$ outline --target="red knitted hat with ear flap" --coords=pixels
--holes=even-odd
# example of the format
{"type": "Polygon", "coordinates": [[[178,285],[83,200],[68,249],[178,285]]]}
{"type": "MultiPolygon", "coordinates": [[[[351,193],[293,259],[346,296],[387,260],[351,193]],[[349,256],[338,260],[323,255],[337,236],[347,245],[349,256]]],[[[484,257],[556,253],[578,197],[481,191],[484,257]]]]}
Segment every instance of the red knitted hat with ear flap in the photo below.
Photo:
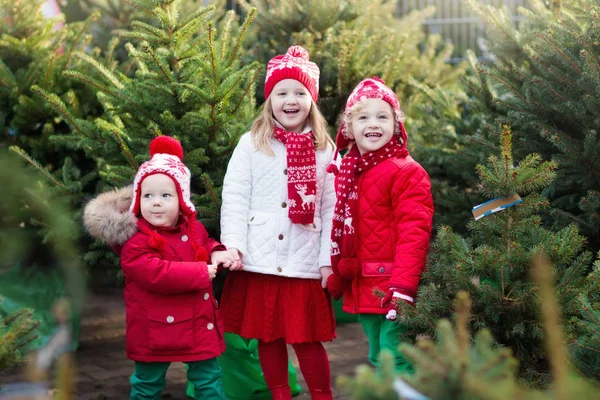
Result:
{"type": "MultiPolygon", "coordinates": [[[[191,179],[191,173],[182,161],[183,157],[183,148],[177,139],[162,135],[150,141],[149,150],[151,159],[140,166],[134,180],[134,191],[130,211],[137,217],[140,213],[141,182],[147,177],[153,174],[164,174],[170,177],[174,182],[178,193],[180,212],[186,220],[192,245],[195,251],[195,261],[208,261],[208,254],[205,248],[199,245],[196,239],[194,222],[196,218],[196,211],[191,199],[191,191],[190,187],[191,179]]],[[[149,236],[148,242],[151,247],[161,251],[166,241],[159,233],[138,222],[138,228],[149,236]]]]}
{"type": "Polygon", "coordinates": [[[130,210],[134,215],[139,216],[140,210],[141,182],[149,175],[160,173],[169,176],[174,182],[178,192],[180,207],[180,211],[183,215],[188,216],[195,213],[195,208],[190,199],[190,190],[191,174],[189,170],[182,162],[183,156],[183,149],[180,143],[177,139],[167,136],[159,136],[150,142],[149,148],[151,159],[140,166],[134,180],[134,192],[130,210]]]}
{"type": "MultiPolygon", "coordinates": [[[[386,86],[384,81],[375,76],[374,77],[365,79],[358,84],[348,97],[343,117],[336,138],[336,154],[334,159],[334,163],[330,164],[327,168],[328,172],[337,173],[337,167],[335,164],[339,150],[347,148],[353,142],[348,136],[347,128],[344,121],[347,117],[351,109],[359,102],[366,99],[379,99],[388,103],[397,113],[401,112],[399,101],[393,90],[386,86]]],[[[395,132],[397,134],[400,145],[405,148],[407,141],[407,136],[404,125],[401,120],[396,120],[397,124],[395,132]]]]}

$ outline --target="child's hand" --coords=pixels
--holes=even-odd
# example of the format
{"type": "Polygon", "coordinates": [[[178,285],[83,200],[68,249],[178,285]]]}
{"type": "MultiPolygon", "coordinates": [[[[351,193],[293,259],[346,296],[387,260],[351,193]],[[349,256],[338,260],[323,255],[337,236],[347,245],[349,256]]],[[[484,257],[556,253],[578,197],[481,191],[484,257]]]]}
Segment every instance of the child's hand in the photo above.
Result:
{"type": "Polygon", "coordinates": [[[219,265],[223,265],[223,267],[228,268],[229,268],[232,261],[233,261],[228,251],[223,250],[221,251],[213,251],[211,254],[211,263],[218,266],[219,265]]]}
{"type": "Polygon", "coordinates": [[[386,319],[391,320],[395,320],[397,316],[396,306],[396,302],[400,299],[407,303],[412,305],[413,303],[410,297],[402,294],[394,289],[395,288],[390,288],[386,294],[381,301],[381,307],[384,308],[388,307],[388,311],[386,315],[386,319]]]}
{"type": "Polygon", "coordinates": [[[327,288],[327,283],[329,276],[333,274],[333,272],[332,267],[328,266],[324,266],[320,268],[320,272],[322,277],[321,284],[323,289],[327,288]]]}
{"type": "Polygon", "coordinates": [[[333,299],[338,300],[349,290],[350,290],[352,281],[344,279],[339,276],[335,274],[331,274],[327,281],[327,289],[333,298],[333,299]]]}
{"type": "Polygon", "coordinates": [[[240,253],[239,250],[235,249],[236,248],[232,248],[228,250],[232,258],[232,262],[229,268],[232,271],[239,270],[243,270],[242,257],[240,253]]]}
{"type": "Polygon", "coordinates": [[[217,271],[218,267],[217,264],[207,264],[207,267],[210,280],[213,280],[216,276],[217,271]]]}

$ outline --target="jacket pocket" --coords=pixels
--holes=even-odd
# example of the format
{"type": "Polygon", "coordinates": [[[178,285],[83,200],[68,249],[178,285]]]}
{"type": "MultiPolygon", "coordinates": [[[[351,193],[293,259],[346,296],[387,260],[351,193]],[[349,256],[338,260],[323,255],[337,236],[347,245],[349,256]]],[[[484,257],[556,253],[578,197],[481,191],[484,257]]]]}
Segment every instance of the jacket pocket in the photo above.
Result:
{"type": "Polygon", "coordinates": [[[272,214],[267,212],[262,211],[250,210],[249,214],[248,215],[248,225],[260,225],[264,224],[271,218],[272,214]]]}
{"type": "Polygon", "coordinates": [[[194,345],[193,334],[193,308],[154,308],[148,310],[147,314],[148,318],[149,334],[149,346],[150,350],[165,351],[192,349],[194,345]]]}
{"type": "Polygon", "coordinates": [[[362,272],[363,276],[368,277],[376,277],[391,276],[393,270],[394,264],[393,262],[383,261],[362,261],[362,272]]]}
{"type": "Polygon", "coordinates": [[[322,228],[322,226],[321,219],[315,217],[313,223],[311,224],[301,224],[300,226],[304,229],[311,232],[321,232],[322,228]]]}

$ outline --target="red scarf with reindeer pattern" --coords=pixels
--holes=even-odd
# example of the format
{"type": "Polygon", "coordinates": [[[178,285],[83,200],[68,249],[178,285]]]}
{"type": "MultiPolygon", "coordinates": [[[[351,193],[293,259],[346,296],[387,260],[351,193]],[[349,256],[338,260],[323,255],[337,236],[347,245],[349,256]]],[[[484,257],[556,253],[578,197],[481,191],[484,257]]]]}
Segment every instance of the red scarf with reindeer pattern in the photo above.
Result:
{"type": "Polygon", "coordinates": [[[316,201],[316,156],[312,131],[301,133],[289,132],[275,125],[274,132],[275,138],[279,140],[286,146],[287,158],[288,200],[289,211],[288,215],[292,222],[298,224],[312,224],[314,220],[316,201]]]}
{"type": "Polygon", "coordinates": [[[355,143],[350,150],[342,160],[341,166],[335,180],[337,198],[333,216],[331,236],[331,259],[333,271],[343,276],[338,267],[341,261],[349,265],[357,265],[356,255],[357,249],[357,237],[354,228],[359,225],[352,219],[356,214],[358,203],[358,189],[357,176],[384,161],[394,157],[404,157],[408,155],[407,150],[399,145],[397,140],[393,139],[378,150],[361,155],[355,143]]]}

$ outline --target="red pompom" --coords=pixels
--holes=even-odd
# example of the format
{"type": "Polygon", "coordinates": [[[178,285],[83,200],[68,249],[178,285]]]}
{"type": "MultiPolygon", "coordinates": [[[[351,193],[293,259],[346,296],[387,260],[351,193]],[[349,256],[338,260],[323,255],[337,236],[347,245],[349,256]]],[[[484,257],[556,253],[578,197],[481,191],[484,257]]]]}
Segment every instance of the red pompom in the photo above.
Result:
{"type": "Polygon", "coordinates": [[[291,46],[288,50],[286,54],[293,57],[300,58],[305,60],[309,60],[309,54],[307,50],[300,46],[291,46]]]}
{"type": "Polygon", "coordinates": [[[204,247],[200,246],[196,251],[196,261],[204,262],[208,262],[208,255],[207,251],[204,247]]]}
{"type": "Polygon", "coordinates": [[[339,300],[344,294],[346,291],[350,290],[352,281],[344,279],[335,274],[329,276],[327,283],[327,288],[332,297],[336,300],[339,300]]]}
{"type": "Polygon", "coordinates": [[[360,264],[357,258],[350,258],[342,258],[339,263],[337,267],[341,277],[345,279],[351,280],[355,278],[359,274],[360,270],[360,264]]]}
{"type": "Polygon", "coordinates": [[[327,166],[326,171],[329,173],[333,173],[334,175],[338,175],[339,171],[339,170],[336,164],[332,162],[327,166]]]}
{"type": "Polygon", "coordinates": [[[164,135],[157,137],[150,142],[149,148],[151,157],[155,154],[168,154],[176,156],[181,160],[183,160],[183,149],[180,142],[177,139],[164,135]]]}

